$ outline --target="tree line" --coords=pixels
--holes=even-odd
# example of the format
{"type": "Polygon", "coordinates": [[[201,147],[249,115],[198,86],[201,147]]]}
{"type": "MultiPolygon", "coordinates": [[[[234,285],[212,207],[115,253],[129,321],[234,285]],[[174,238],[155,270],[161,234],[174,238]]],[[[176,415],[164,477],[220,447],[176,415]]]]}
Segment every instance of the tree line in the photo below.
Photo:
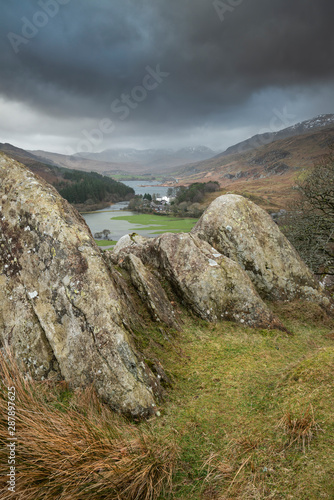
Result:
{"type": "Polygon", "coordinates": [[[101,202],[115,202],[127,200],[134,196],[134,190],[122,183],[114,180],[110,178],[94,172],[86,172],[72,170],[63,172],[63,180],[58,183],[55,186],[61,196],[71,203],[76,204],[85,204],[83,203],[93,204],[101,202]]]}

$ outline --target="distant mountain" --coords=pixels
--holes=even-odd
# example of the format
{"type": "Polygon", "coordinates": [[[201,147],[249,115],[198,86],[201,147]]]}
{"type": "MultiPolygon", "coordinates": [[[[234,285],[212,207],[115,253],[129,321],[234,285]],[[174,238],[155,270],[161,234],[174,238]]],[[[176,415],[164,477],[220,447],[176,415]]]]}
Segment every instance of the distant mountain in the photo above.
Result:
{"type": "Polygon", "coordinates": [[[28,151],[42,162],[49,163],[65,168],[89,172],[94,171],[103,174],[114,172],[118,172],[120,170],[129,170],[136,169],[136,166],[132,164],[105,162],[94,159],[90,159],[76,155],[66,155],[40,150],[28,151]]]}
{"type": "Polygon", "coordinates": [[[130,149],[108,149],[98,153],[76,153],[75,158],[86,158],[90,160],[123,164],[134,164],[145,171],[149,170],[155,173],[159,170],[174,168],[192,162],[205,160],[214,156],[216,152],[204,146],[186,147],[176,151],[172,149],[148,149],[144,150],[130,149]]]}
{"type": "MultiPolygon", "coordinates": [[[[261,146],[244,151],[232,153],[225,152],[208,160],[187,165],[178,171],[177,176],[184,178],[193,177],[198,177],[203,178],[209,175],[217,177],[222,181],[226,180],[228,181],[237,180],[241,178],[262,178],[284,173],[288,171],[297,171],[310,166],[319,158],[327,152],[329,146],[334,144],[334,122],[332,126],[316,129],[307,133],[295,135],[284,139],[280,139],[261,146]]],[[[234,150],[232,147],[228,150],[234,150]]]]}
{"type": "Polygon", "coordinates": [[[78,153],[74,155],[65,155],[38,150],[29,152],[41,161],[54,164],[62,167],[86,171],[93,171],[104,174],[127,174],[166,173],[191,162],[195,162],[210,158],[214,156],[216,152],[204,146],[194,147],[183,148],[177,151],[170,149],[150,149],[144,150],[130,149],[110,149],[97,153],[78,153]]]}
{"type": "Polygon", "coordinates": [[[326,127],[334,125],[334,114],[323,114],[311,119],[301,122],[289,127],[276,132],[271,132],[269,131],[263,134],[258,134],[248,139],[230,147],[225,151],[216,156],[217,158],[233,154],[245,152],[255,148],[269,144],[278,140],[300,135],[326,127]]]}

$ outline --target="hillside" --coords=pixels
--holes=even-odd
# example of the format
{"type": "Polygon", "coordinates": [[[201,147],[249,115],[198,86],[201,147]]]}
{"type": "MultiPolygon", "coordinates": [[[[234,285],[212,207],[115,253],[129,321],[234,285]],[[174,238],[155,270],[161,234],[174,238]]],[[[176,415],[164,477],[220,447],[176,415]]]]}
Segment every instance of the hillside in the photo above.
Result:
{"type": "Polygon", "coordinates": [[[247,193],[256,198],[262,207],[275,209],[275,207],[284,208],[294,194],[292,188],[299,174],[304,170],[312,166],[328,150],[328,146],[334,143],[334,125],[311,131],[304,134],[278,140],[269,144],[258,147],[245,152],[229,154],[224,153],[209,160],[188,165],[175,174],[181,184],[189,184],[196,181],[204,182],[209,180],[218,181],[222,189],[240,193],[247,193]]]}
{"type": "Polygon", "coordinates": [[[262,134],[258,134],[249,139],[248,139],[230,147],[225,151],[216,156],[219,157],[241,152],[245,152],[248,150],[256,148],[262,145],[268,144],[278,140],[305,134],[317,130],[334,125],[334,114],[325,114],[296,124],[276,132],[269,132],[262,134]]]}
{"type": "Polygon", "coordinates": [[[86,211],[100,209],[118,201],[129,200],[134,194],[133,189],[108,177],[103,176],[95,172],[86,172],[78,170],[72,170],[62,167],[56,166],[51,159],[45,161],[51,163],[43,163],[38,157],[31,153],[22,149],[9,144],[0,144],[0,151],[26,166],[30,170],[54,186],[61,195],[78,209],[86,211]]]}
{"type": "Polygon", "coordinates": [[[56,164],[50,160],[44,162],[37,156],[30,152],[7,143],[0,143],[0,151],[1,151],[16,160],[20,162],[26,166],[32,171],[40,176],[53,185],[58,182],[62,179],[62,174],[60,170],[56,164]]]}
{"type": "Polygon", "coordinates": [[[216,153],[211,149],[204,146],[199,146],[195,147],[185,147],[177,150],[169,149],[147,149],[143,150],[131,149],[108,149],[98,153],[79,153],[74,157],[86,158],[93,160],[98,160],[104,162],[118,162],[123,165],[125,171],[132,164],[136,165],[139,171],[145,173],[149,172],[156,173],[163,171],[165,172],[176,167],[181,166],[193,161],[201,161],[213,157],[216,153]]]}

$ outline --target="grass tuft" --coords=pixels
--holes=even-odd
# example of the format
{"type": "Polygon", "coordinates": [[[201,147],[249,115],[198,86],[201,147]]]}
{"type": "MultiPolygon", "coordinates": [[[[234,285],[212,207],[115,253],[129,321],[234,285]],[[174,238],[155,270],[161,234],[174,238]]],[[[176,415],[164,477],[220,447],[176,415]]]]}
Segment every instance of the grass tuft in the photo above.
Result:
{"type": "Polygon", "coordinates": [[[279,429],[283,429],[288,438],[288,445],[289,447],[296,443],[299,446],[301,446],[304,453],[306,452],[306,445],[308,448],[315,434],[322,430],[319,424],[315,421],[314,412],[312,405],[309,406],[302,416],[294,416],[291,412],[286,412],[279,422],[277,426],[279,429]]]}

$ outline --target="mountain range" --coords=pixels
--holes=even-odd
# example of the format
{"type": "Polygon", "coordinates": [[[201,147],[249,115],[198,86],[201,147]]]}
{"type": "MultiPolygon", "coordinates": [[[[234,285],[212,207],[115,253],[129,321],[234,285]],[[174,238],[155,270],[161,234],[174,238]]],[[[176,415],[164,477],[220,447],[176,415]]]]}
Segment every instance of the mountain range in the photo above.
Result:
{"type": "Polygon", "coordinates": [[[61,175],[56,167],[63,167],[71,169],[97,172],[111,176],[117,174],[129,174],[133,175],[147,173],[176,177],[180,184],[188,185],[194,182],[218,181],[223,190],[241,193],[249,193],[263,206],[267,208],[277,206],[281,208],[285,206],[293,194],[292,188],[301,172],[310,167],[328,151],[328,147],[334,144],[334,114],[323,114],[279,131],[256,135],[229,148],[218,155],[212,150],[204,146],[183,148],[176,151],[169,149],[149,149],[145,150],[127,149],[110,149],[97,153],[86,154],[82,153],[70,156],[42,151],[27,151],[8,144],[0,144],[0,149],[27,166],[53,184],[61,175]]]}
{"type": "Polygon", "coordinates": [[[204,146],[197,147],[186,147],[178,150],[168,149],[152,149],[140,150],[131,148],[115,149],[108,149],[98,153],[79,153],[70,156],[42,151],[30,151],[30,153],[38,157],[42,162],[50,162],[66,168],[86,170],[93,170],[105,174],[138,174],[168,172],[178,167],[194,162],[202,161],[211,158],[218,153],[204,146]]]}
{"type": "Polygon", "coordinates": [[[259,135],[238,144],[208,160],[193,163],[179,169],[174,175],[178,179],[180,184],[189,184],[196,182],[218,181],[223,191],[241,194],[249,193],[251,199],[268,210],[274,210],[278,208],[285,208],[294,197],[296,192],[293,188],[303,172],[311,167],[334,146],[334,114],[330,115],[321,115],[278,132],[259,135]]]}
{"type": "Polygon", "coordinates": [[[156,169],[167,168],[183,165],[195,161],[200,161],[208,159],[214,156],[217,152],[205,146],[199,146],[197,147],[186,147],[178,150],[168,149],[147,149],[143,150],[133,149],[108,149],[98,153],[77,153],[77,157],[114,163],[135,163],[139,166],[146,168],[152,168],[156,169]]]}
{"type": "Polygon", "coordinates": [[[297,170],[310,166],[317,158],[325,153],[327,148],[333,143],[334,123],[334,114],[330,115],[321,115],[313,119],[295,125],[277,132],[258,135],[237,144],[210,159],[200,162],[196,162],[179,169],[178,174],[183,178],[212,175],[218,176],[222,181],[235,180],[245,177],[257,179],[285,173],[289,170],[297,170]]]}
{"type": "Polygon", "coordinates": [[[225,151],[216,156],[218,157],[236,153],[245,152],[249,150],[258,148],[260,146],[269,144],[278,140],[305,134],[329,126],[334,125],[334,114],[321,114],[311,119],[295,124],[291,126],[275,132],[269,131],[263,134],[258,134],[248,139],[230,147],[225,151]]]}

